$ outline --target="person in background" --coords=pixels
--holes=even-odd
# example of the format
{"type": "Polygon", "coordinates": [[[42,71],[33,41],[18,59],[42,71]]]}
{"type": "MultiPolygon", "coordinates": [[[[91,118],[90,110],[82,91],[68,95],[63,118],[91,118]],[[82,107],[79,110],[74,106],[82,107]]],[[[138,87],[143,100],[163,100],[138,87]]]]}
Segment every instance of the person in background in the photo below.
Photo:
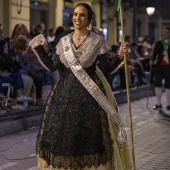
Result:
{"type": "Polygon", "coordinates": [[[32,38],[30,34],[27,29],[27,27],[23,24],[16,24],[13,30],[11,38],[13,39],[15,45],[16,40],[19,38],[23,38],[27,40],[29,42],[32,38]]]}
{"type": "Polygon", "coordinates": [[[131,36],[127,35],[125,37],[125,42],[127,42],[130,47],[133,42],[134,42],[131,36]]]}
{"type": "Polygon", "coordinates": [[[36,36],[40,34],[44,35],[45,37],[45,24],[43,23],[39,23],[35,28],[35,35],[33,36],[36,36]]]}
{"type": "Polygon", "coordinates": [[[26,53],[27,49],[27,45],[28,45],[26,40],[22,38],[21,38],[17,39],[17,40],[15,44],[15,51],[17,59],[17,63],[18,69],[21,74],[24,84],[25,88],[23,92],[23,93],[29,100],[33,99],[31,97],[31,92],[33,85],[33,81],[32,77],[28,75],[27,71],[27,67],[26,65],[28,61],[28,58],[23,55],[26,53]]]}
{"type": "Polygon", "coordinates": [[[138,45],[137,51],[139,60],[141,61],[144,71],[144,72],[148,72],[150,68],[150,63],[149,65],[150,58],[148,57],[150,57],[148,52],[145,46],[141,45],[138,45]]]}
{"type": "Polygon", "coordinates": [[[55,37],[55,44],[57,40],[61,33],[65,32],[66,31],[65,27],[61,26],[59,26],[56,28],[55,37]]]}
{"type": "Polygon", "coordinates": [[[153,109],[157,110],[162,109],[161,97],[162,91],[162,82],[163,78],[165,80],[165,84],[166,94],[167,104],[166,108],[169,112],[170,110],[170,27],[165,27],[163,31],[163,38],[155,43],[155,45],[153,49],[153,60],[151,64],[155,64],[155,68],[154,79],[155,93],[157,100],[157,104],[153,106],[153,109]]]}
{"type": "Polygon", "coordinates": [[[126,135],[122,120],[120,116],[118,107],[114,98],[110,87],[103,73],[110,73],[123,64],[123,56],[127,51],[127,47],[126,43],[122,42],[117,55],[113,58],[111,63],[109,59],[109,51],[110,47],[103,37],[89,30],[89,26],[93,18],[94,14],[90,6],[85,3],[78,3],[74,9],[72,20],[74,25],[75,30],[60,39],[56,47],[56,54],[52,58],[48,57],[47,53],[44,48],[47,44],[45,38],[41,35],[39,35],[30,41],[29,45],[44,68],[50,71],[54,71],[64,64],[64,69],[59,80],[55,85],[48,99],[41,127],[37,139],[37,148],[38,170],[49,170],[51,169],[56,170],[76,170],[80,169],[85,170],[131,170],[130,156],[128,152],[126,135]],[[99,64],[100,64],[101,71],[97,66],[99,64]]]}
{"type": "Polygon", "coordinates": [[[13,87],[12,98],[11,96],[12,100],[11,109],[16,110],[21,110],[25,109],[25,106],[20,105],[16,102],[20,101],[24,101],[28,100],[22,93],[24,86],[22,78],[20,73],[16,72],[10,70],[11,67],[10,66],[12,65],[6,64],[8,51],[8,45],[4,40],[0,40],[0,78],[3,84],[4,83],[10,83],[14,88],[13,87]]]}
{"type": "Polygon", "coordinates": [[[49,29],[49,30],[48,34],[49,33],[47,37],[46,38],[47,42],[50,43],[54,43],[55,39],[55,32],[56,32],[54,28],[49,29]]]}
{"type": "MultiPolygon", "coordinates": [[[[67,24],[69,28],[70,29],[65,30],[65,28],[61,26],[57,27],[56,32],[55,43],[55,47],[57,45],[61,37],[63,37],[65,35],[69,34],[74,31],[73,21],[72,20],[73,15],[71,12],[67,20],[67,24]]],[[[54,53],[56,49],[54,49],[53,51],[54,53]]]]}

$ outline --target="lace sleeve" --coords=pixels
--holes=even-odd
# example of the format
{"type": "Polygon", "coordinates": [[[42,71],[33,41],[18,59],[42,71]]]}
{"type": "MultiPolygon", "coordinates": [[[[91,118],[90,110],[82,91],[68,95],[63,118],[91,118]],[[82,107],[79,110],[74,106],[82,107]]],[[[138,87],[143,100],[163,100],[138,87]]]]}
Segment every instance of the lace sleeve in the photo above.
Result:
{"type": "Polygon", "coordinates": [[[37,57],[40,63],[43,67],[49,71],[50,71],[54,72],[53,71],[57,70],[60,64],[60,62],[57,55],[54,55],[51,59],[48,55],[43,46],[45,44],[47,44],[46,40],[43,35],[39,34],[39,35],[35,37],[29,42],[29,46],[30,46],[34,53],[37,57]]]}
{"type": "Polygon", "coordinates": [[[107,53],[104,54],[103,54],[99,56],[98,55],[98,59],[99,63],[98,64],[100,68],[105,75],[110,73],[113,74],[116,70],[120,68],[120,67],[123,63],[123,59],[120,59],[117,55],[113,58],[111,59],[110,60],[108,56],[110,55],[107,53]]]}
{"type": "Polygon", "coordinates": [[[45,50],[42,45],[39,45],[34,48],[34,49],[38,55],[39,56],[37,56],[40,63],[44,68],[52,72],[58,69],[60,64],[60,62],[59,57],[55,54],[54,53],[52,58],[50,58],[45,50]]]}

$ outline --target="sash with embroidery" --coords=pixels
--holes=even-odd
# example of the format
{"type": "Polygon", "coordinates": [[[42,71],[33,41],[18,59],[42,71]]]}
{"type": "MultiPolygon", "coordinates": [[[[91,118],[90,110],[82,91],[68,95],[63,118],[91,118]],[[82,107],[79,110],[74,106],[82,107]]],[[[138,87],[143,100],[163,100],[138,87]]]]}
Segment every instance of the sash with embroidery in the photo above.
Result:
{"type": "Polygon", "coordinates": [[[117,124],[119,128],[117,138],[120,143],[126,142],[127,138],[123,124],[122,120],[117,112],[109,101],[100,89],[96,84],[89,76],[84,70],[77,60],[74,54],[72,47],[70,43],[70,37],[71,36],[67,35],[63,37],[62,36],[61,40],[65,57],[67,61],[70,68],[74,74],[77,78],[87,90],[94,98],[100,105],[108,114],[108,115],[112,120],[115,124],[117,124]]]}

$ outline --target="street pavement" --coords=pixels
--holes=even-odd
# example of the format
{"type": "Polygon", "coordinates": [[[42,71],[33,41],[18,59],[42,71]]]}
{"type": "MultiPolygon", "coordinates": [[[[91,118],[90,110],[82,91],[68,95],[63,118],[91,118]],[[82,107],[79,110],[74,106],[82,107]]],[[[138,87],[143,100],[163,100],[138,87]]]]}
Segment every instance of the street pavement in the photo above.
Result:
{"type": "MultiPolygon", "coordinates": [[[[136,170],[170,170],[170,118],[161,115],[166,114],[170,116],[170,112],[166,111],[166,102],[165,93],[163,93],[162,100],[163,105],[163,109],[160,113],[152,109],[152,107],[156,102],[156,98],[153,96],[148,99],[144,98],[131,102],[131,109],[133,125],[133,130],[134,146],[136,166],[136,170]]],[[[40,128],[36,127],[29,130],[6,136],[0,138],[0,170],[37,170],[36,165],[36,157],[35,153],[36,137],[39,129],[40,128]]],[[[132,149],[130,131],[129,118],[128,107],[127,103],[119,105],[121,114],[124,121],[125,126],[128,136],[129,145],[130,153],[132,153],[132,149]]]]}
{"type": "MultiPolygon", "coordinates": [[[[166,110],[166,101],[165,92],[162,97],[162,101],[163,107],[161,113],[152,109],[152,106],[156,104],[156,97],[150,97],[148,101],[147,99],[149,98],[145,98],[135,101],[134,100],[131,104],[133,125],[134,147],[136,164],[137,170],[170,170],[170,160],[169,162],[170,154],[170,112],[166,110]],[[161,115],[164,114],[169,115],[169,118],[161,115]]],[[[128,108],[126,104],[124,104],[120,106],[120,112],[122,113],[124,122],[128,135],[129,143],[129,147],[131,150],[131,141],[129,121],[129,117],[127,113],[128,108]]]]}

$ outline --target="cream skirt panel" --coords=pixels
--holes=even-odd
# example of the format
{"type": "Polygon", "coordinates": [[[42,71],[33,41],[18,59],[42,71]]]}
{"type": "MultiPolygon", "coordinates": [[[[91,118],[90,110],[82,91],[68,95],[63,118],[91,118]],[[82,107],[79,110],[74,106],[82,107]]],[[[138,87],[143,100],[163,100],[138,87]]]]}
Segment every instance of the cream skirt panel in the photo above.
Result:
{"type": "Polygon", "coordinates": [[[111,170],[111,164],[109,160],[106,165],[100,165],[99,167],[95,167],[93,166],[89,168],[88,167],[75,169],[69,168],[66,169],[62,168],[56,168],[58,167],[54,168],[52,166],[48,166],[45,161],[37,156],[38,160],[38,170],[111,170]]]}

